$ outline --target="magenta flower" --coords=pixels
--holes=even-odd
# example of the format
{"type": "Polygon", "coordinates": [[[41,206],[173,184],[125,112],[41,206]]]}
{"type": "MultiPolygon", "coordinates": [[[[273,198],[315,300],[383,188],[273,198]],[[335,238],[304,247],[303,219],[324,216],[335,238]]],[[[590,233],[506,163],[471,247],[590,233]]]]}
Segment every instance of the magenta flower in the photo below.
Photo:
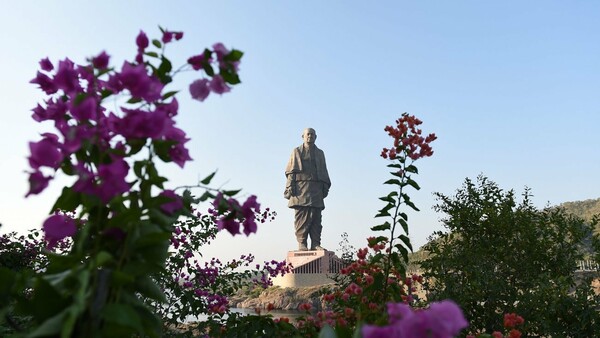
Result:
{"type": "Polygon", "coordinates": [[[209,81],[206,79],[200,79],[195,81],[190,84],[189,89],[191,95],[193,99],[197,100],[202,102],[203,101],[207,98],[210,93],[209,85],[208,87],[209,81]]]}
{"type": "Polygon", "coordinates": [[[76,225],[74,220],[64,215],[55,214],[49,217],[43,224],[43,229],[45,234],[45,238],[47,242],[47,247],[50,249],[54,247],[57,243],[67,237],[73,236],[77,230],[76,225]]]}
{"type": "Polygon", "coordinates": [[[163,203],[160,207],[160,209],[164,212],[169,215],[173,215],[177,211],[183,208],[183,203],[180,197],[172,190],[164,190],[160,195],[168,198],[172,200],[171,201],[166,203],[163,203]]]}
{"type": "Polygon", "coordinates": [[[145,65],[133,65],[127,62],[124,62],[121,72],[118,76],[120,81],[124,88],[129,90],[132,96],[143,99],[147,101],[155,101],[161,98],[161,92],[164,86],[160,81],[160,80],[155,77],[148,75],[144,66],[145,65]]]}
{"type": "Polygon", "coordinates": [[[36,108],[32,109],[33,113],[32,117],[35,121],[39,122],[47,120],[58,120],[63,119],[66,112],[68,108],[67,104],[62,100],[56,100],[50,99],[46,101],[46,108],[45,108],[38,104],[36,108]]]}
{"type": "Polygon", "coordinates": [[[188,64],[192,65],[193,70],[199,70],[203,68],[203,66],[211,61],[210,58],[206,59],[204,54],[200,54],[200,55],[193,56],[191,57],[187,60],[188,64]]]}
{"type": "Polygon", "coordinates": [[[222,94],[230,91],[230,87],[228,86],[220,75],[215,75],[211,80],[209,86],[211,91],[216,93],[218,94],[222,94]]]}
{"type": "Polygon", "coordinates": [[[221,43],[216,43],[213,45],[213,49],[216,54],[217,54],[217,58],[219,62],[222,62],[224,57],[225,56],[231,52],[221,43]]]}
{"type": "Polygon", "coordinates": [[[40,64],[41,69],[48,72],[52,71],[54,68],[53,64],[52,64],[48,58],[43,58],[45,59],[40,60],[39,64],[40,64]]]}
{"type": "Polygon", "coordinates": [[[157,110],[160,110],[166,113],[168,117],[173,117],[177,115],[178,113],[178,109],[179,107],[177,99],[174,96],[172,100],[170,103],[166,104],[157,105],[157,110]]]}
{"type": "Polygon", "coordinates": [[[216,221],[218,230],[226,229],[230,233],[235,236],[235,235],[240,234],[240,225],[239,223],[235,218],[231,217],[223,217],[216,221]]]}
{"type": "Polygon", "coordinates": [[[146,34],[142,31],[140,31],[140,32],[136,38],[136,44],[138,48],[138,50],[142,51],[149,46],[149,40],[146,34]]]}
{"type": "Polygon", "coordinates": [[[53,94],[57,92],[57,88],[52,79],[46,75],[38,71],[36,77],[30,81],[30,83],[37,84],[38,84],[40,89],[49,95],[53,94]]]}
{"type": "Polygon", "coordinates": [[[102,70],[107,68],[109,63],[110,56],[104,51],[103,50],[100,54],[92,59],[92,65],[97,69],[98,69],[102,70]]]}
{"type": "Polygon", "coordinates": [[[33,169],[37,169],[42,166],[50,167],[54,169],[58,168],[62,159],[61,153],[59,149],[58,138],[56,135],[47,133],[41,141],[37,142],[30,142],[29,145],[31,154],[28,159],[30,165],[33,169]]]}
{"type": "Polygon", "coordinates": [[[129,170],[129,166],[126,161],[120,158],[116,158],[109,164],[99,165],[98,172],[98,176],[100,179],[100,183],[97,189],[97,194],[104,203],[106,203],[116,196],[117,196],[129,191],[130,185],[125,180],[129,170]]]}
{"type": "Polygon", "coordinates": [[[179,167],[184,168],[185,163],[192,160],[192,158],[190,157],[188,149],[181,143],[180,143],[173,145],[169,150],[169,157],[170,155],[172,161],[176,163],[179,167]]]}
{"type": "Polygon", "coordinates": [[[27,197],[30,195],[34,194],[38,194],[44,190],[48,185],[49,179],[50,181],[51,177],[47,177],[43,175],[40,171],[36,171],[32,173],[31,172],[29,179],[29,185],[30,187],[28,192],[25,197],[27,197]]]}
{"type": "Polygon", "coordinates": [[[160,110],[149,112],[137,109],[131,109],[121,108],[127,114],[121,119],[120,119],[113,115],[110,118],[114,124],[114,131],[122,135],[127,139],[146,139],[144,138],[158,139],[162,137],[167,129],[175,123],[169,117],[164,110],[160,110]]]}
{"type": "Polygon", "coordinates": [[[362,334],[364,338],[386,337],[417,338],[423,337],[438,338],[452,338],[459,334],[462,329],[469,325],[459,307],[452,301],[447,300],[439,303],[432,303],[428,309],[421,309],[414,311],[406,304],[402,303],[388,303],[389,325],[381,327],[370,325],[364,325],[362,328],[362,334]]]}
{"type": "Polygon", "coordinates": [[[59,63],[57,72],[54,77],[54,83],[57,88],[62,90],[69,95],[75,92],[81,92],[82,90],[79,81],[79,75],[77,71],[74,67],[74,63],[67,58],[59,63]]]}
{"type": "Polygon", "coordinates": [[[175,32],[174,35],[175,39],[178,40],[182,39],[184,35],[184,33],[180,31],[181,32],[175,32]]]}
{"type": "Polygon", "coordinates": [[[70,101],[70,105],[69,109],[72,115],[79,121],[89,120],[93,120],[96,116],[97,101],[94,97],[88,96],[81,101],[77,103],[73,100],[70,101]]]}
{"type": "Polygon", "coordinates": [[[161,41],[166,44],[167,43],[171,42],[174,36],[174,34],[173,32],[165,31],[164,30],[161,41]]]}

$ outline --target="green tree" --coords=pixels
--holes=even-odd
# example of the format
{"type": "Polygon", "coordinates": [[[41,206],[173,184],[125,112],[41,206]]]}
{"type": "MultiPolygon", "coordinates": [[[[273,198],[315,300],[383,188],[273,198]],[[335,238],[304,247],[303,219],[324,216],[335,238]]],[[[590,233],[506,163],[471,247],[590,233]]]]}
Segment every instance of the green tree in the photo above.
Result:
{"type": "Polygon", "coordinates": [[[425,248],[430,254],[421,264],[425,274],[429,301],[449,298],[455,300],[461,307],[470,323],[470,330],[485,329],[488,333],[502,326],[500,313],[516,312],[526,319],[524,330],[530,334],[558,337],[573,336],[595,336],[600,330],[600,316],[596,309],[600,304],[600,298],[591,292],[589,282],[576,285],[574,274],[577,260],[581,259],[582,253],[577,249],[578,245],[591,231],[594,225],[556,208],[538,209],[532,205],[530,190],[526,188],[519,203],[513,190],[505,191],[481,174],[474,183],[468,178],[454,196],[447,196],[440,193],[435,194],[439,202],[434,209],[445,214],[443,225],[448,231],[436,231],[425,248]]]}

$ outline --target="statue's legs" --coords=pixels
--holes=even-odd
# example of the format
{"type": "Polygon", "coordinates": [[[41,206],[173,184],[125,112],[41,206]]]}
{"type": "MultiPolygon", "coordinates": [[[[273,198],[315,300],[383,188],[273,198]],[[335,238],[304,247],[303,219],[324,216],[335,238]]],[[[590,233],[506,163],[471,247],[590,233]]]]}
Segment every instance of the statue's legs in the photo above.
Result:
{"type": "Polygon", "coordinates": [[[300,250],[308,250],[307,245],[307,240],[309,232],[310,224],[310,211],[311,207],[295,207],[295,232],[299,247],[300,250]]]}
{"type": "Polygon", "coordinates": [[[308,250],[307,242],[309,235],[311,239],[311,248],[313,249],[320,246],[322,229],[321,220],[321,208],[305,207],[295,207],[295,231],[300,250],[308,250]]]}
{"type": "Polygon", "coordinates": [[[322,219],[321,208],[310,208],[312,213],[311,222],[309,230],[309,235],[311,239],[311,251],[321,247],[322,219]]]}

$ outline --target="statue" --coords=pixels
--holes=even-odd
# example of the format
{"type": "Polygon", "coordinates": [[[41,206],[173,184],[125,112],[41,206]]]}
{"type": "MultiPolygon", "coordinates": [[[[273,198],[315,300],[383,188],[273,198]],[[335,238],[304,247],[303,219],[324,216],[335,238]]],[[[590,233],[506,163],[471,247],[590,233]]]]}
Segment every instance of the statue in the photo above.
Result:
{"type": "Polygon", "coordinates": [[[295,209],[295,232],[300,251],[308,251],[307,240],[310,235],[311,241],[311,250],[325,250],[321,245],[321,234],[322,230],[321,213],[324,208],[324,199],[328,194],[331,184],[326,165],[324,153],[314,144],[317,137],[315,130],[311,128],[306,128],[302,135],[304,143],[293,150],[287,165],[285,172],[287,180],[284,197],[289,200],[288,207],[295,209]]]}

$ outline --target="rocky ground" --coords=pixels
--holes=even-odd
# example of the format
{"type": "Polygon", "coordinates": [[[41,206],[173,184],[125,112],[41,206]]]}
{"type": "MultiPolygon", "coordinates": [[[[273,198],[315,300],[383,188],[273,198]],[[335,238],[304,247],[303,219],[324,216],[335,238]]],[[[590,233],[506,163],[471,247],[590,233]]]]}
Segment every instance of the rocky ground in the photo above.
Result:
{"type": "Polygon", "coordinates": [[[230,297],[229,302],[231,307],[240,308],[253,308],[266,309],[271,303],[274,309],[289,310],[297,310],[299,305],[303,303],[310,303],[314,309],[319,310],[325,306],[321,300],[323,293],[332,288],[333,284],[330,285],[326,285],[310,287],[292,288],[270,287],[259,292],[255,290],[251,291],[241,292],[236,296],[230,297]]]}

